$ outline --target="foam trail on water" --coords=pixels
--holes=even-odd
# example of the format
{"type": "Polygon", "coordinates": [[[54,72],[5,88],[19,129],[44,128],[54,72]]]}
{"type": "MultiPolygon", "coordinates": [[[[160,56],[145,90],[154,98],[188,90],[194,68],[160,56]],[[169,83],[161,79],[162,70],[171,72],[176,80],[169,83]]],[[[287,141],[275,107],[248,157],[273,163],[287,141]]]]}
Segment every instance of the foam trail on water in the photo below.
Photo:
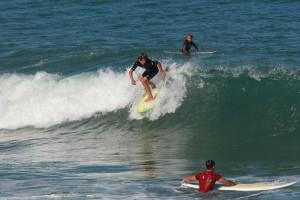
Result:
{"type": "Polygon", "coordinates": [[[91,73],[81,74],[70,77],[64,77],[57,75],[49,74],[45,72],[39,72],[34,75],[30,75],[8,74],[0,76],[0,128],[11,129],[27,126],[42,127],[48,127],[59,123],[76,120],[92,116],[96,112],[106,113],[127,107],[132,103],[135,96],[135,91],[131,88],[127,73],[123,72],[119,73],[108,70],[103,71],[101,70],[96,73],[91,73]]]}

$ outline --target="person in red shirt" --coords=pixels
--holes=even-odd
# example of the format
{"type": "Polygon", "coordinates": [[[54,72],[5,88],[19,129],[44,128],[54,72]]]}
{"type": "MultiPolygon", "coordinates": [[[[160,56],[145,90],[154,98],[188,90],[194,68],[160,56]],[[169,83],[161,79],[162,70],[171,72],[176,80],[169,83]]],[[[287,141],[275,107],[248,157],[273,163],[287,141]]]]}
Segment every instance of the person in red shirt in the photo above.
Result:
{"type": "Polygon", "coordinates": [[[196,181],[196,179],[199,183],[199,189],[197,189],[201,192],[207,192],[211,190],[213,190],[214,186],[217,181],[224,184],[226,186],[232,186],[237,184],[232,181],[228,180],[227,180],[217,173],[215,171],[214,173],[215,163],[213,160],[207,160],[206,163],[206,171],[197,173],[196,175],[187,177],[182,180],[182,183],[186,183],[192,181],[196,181]]]}

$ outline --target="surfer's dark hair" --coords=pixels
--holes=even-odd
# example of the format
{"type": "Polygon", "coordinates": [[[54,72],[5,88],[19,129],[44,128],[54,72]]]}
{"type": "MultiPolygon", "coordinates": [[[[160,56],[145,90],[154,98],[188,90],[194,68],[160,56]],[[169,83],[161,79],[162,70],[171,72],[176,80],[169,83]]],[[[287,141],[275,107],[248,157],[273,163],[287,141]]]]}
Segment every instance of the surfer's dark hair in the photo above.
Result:
{"type": "Polygon", "coordinates": [[[191,34],[186,34],[184,39],[187,40],[188,36],[189,37],[193,38],[193,35],[191,34]]]}
{"type": "Polygon", "coordinates": [[[206,167],[207,169],[211,169],[215,166],[215,162],[212,160],[207,160],[206,163],[206,167]]]}
{"type": "Polygon", "coordinates": [[[144,53],[142,53],[138,56],[138,60],[145,60],[143,59],[148,60],[147,54],[146,56],[144,53]]]}

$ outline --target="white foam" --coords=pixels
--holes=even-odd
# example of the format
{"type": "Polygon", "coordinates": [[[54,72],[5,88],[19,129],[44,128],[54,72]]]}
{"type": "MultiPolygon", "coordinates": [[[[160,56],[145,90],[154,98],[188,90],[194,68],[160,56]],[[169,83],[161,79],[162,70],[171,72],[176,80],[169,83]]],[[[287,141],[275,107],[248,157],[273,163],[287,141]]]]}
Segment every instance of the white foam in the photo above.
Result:
{"type": "Polygon", "coordinates": [[[157,105],[153,111],[146,116],[140,116],[135,110],[135,104],[140,97],[144,92],[139,82],[136,86],[131,86],[128,76],[128,71],[124,72],[117,72],[110,70],[100,70],[96,73],[86,73],[68,77],[43,72],[39,72],[33,75],[7,74],[0,76],[0,129],[13,129],[28,126],[32,126],[40,128],[47,127],[68,121],[78,120],[89,117],[96,113],[104,113],[113,112],[128,107],[130,119],[140,119],[144,117],[154,120],[167,113],[173,113],[181,104],[186,92],[186,75],[191,74],[191,67],[189,64],[181,65],[167,61],[162,64],[169,67],[167,78],[163,80],[157,75],[154,80],[160,89],[160,93],[157,105]]]}
{"type": "Polygon", "coordinates": [[[133,101],[135,91],[131,89],[127,73],[119,73],[109,70],[94,73],[82,74],[70,77],[64,77],[43,72],[36,73],[35,75],[21,75],[15,74],[1,75],[0,80],[0,128],[5,128],[9,129],[27,126],[46,127],[66,121],[78,120],[82,118],[88,117],[97,112],[105,113],[124,108],[129,105],[133,101]]]}

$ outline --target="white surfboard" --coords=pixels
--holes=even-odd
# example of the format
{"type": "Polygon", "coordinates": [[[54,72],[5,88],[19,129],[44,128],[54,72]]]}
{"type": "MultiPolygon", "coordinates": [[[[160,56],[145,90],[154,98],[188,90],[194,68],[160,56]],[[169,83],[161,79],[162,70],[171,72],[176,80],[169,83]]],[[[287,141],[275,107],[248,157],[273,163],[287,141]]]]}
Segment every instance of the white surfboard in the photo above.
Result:
{"type": "MultiPolygon", "coordinates": [[[[198,51],[196,52],[190,52],[190,55],[202,55],[213,54],[217,52],[215,51],[198,51]]],[[[164,53],[171,54],[184,54],[180,51],[164,51],[164,53]]]]}
{"type": "Polygon", "coordinates": [[[156,98],[154,100],[145,102],[145,99],[147,99],[148,95],[145,95],[138,101],[137,106],[136,108],[138,113],[145,113],[151,110],[155,105],[156,100],[158,95],[158,91],[157,89],[153,89],[152,91],[152,95],[156,98]]]}
{"type": "MultiPolygon", "coordinates": [[[[290,186],[298,182],[296,181],[292,182],[269,182],[242,184],[238,184],[234,186],[222,186],[218,188],[218,190],[237,191],[258,191],[271,190],[283,188],[290,186]]],[[[184,183],[180,186],[185,187],[197,189],[199,188],[199,186],[195,184],[184,183]]]]}

